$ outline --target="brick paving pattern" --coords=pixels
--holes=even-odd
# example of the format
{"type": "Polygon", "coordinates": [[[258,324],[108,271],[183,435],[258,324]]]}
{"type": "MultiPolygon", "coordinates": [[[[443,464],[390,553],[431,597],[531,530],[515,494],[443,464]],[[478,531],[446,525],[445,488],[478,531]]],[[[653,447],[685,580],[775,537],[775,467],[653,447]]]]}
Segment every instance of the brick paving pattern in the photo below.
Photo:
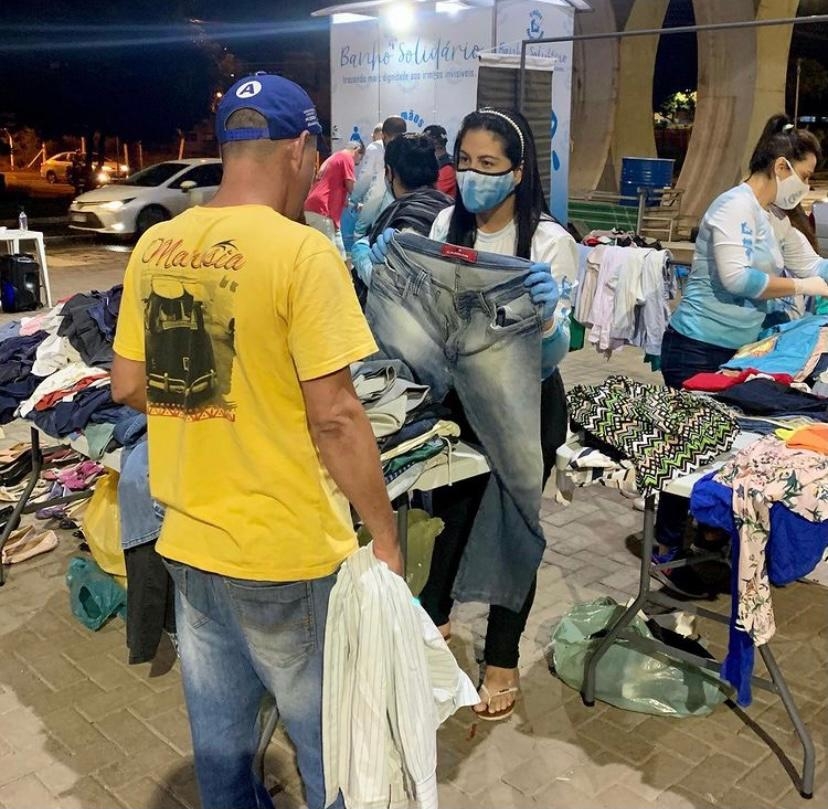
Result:
{"type": "MultiPolygon", "coordinates": [[[[548,546],[539,575],[538,595],[521,646],[522,698],[512,719],[504,723],[474,723],[467,710],[451,718],[439,732],[440,805],[445,809],[529,807],[612,808],[661,806],[667,809],[717,807],[822,807],[828,805],[825,762],[828,743],[828,589],[800,582],[774,592],[778,632],[772,645],[817,745],[817,787],[814,801],[802,801],[784,768],[787,757],[799,769],[802,753],[778,698],[757,689],[754,704],[745,711],[722,705],[708,718],[678,720],[621,711],[600,702],[590,709],[548,670],[549,638],[559,618],[572,604],[606,594],[624,602],[636,587],[638,565],[634,554],[642,516],[617,494],[599,487],[576,492],[574,503],[565,509],[547,498],[543,514],[548,546]]],[[[0,809],[26,809],[30,807],[168,809],[198,806],[190,741],[177,664],[170,648],[151,665],[127,666],[123,623],[118,619],[93,634],[71,616],[63,578],[78,541],[63,531],[56,551],[11,569],[8,583],[0,591],[0,809]]],[[[55,298],[90,288],[105,288],[119,281],[129,252],[84,245],[49,249],[55,298]]],[[[628,349],[608,363],[587,350],[568,356],[562,371],[567,384],[598,382],[612,371],[656,381],[635,352],[628,349]]],[[[289,742],[277,734],[267,754],[266,769],[280,807],[302,806],[301,791],[289,742]]],[[[475,674],[486,610],[478,605],[465,605],[457,611],[452,648],[466,670],[475,674]]],[[[726,627],[700,621],[701,632],[714,654],[722,655],[726,627]]],[[[26,424],[8,425],[2,447],[27,436],[26,424]]],[[[721,597],[714,607],[726,612],[729,601],[721,597]]]]}

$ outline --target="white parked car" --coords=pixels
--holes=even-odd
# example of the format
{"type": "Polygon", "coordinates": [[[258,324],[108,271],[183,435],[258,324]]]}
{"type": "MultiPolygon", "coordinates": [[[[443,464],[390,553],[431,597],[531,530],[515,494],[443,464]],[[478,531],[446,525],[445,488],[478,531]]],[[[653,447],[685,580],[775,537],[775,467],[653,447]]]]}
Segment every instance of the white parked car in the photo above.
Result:
{"type": "Polygon", "coordinates": [[[146,168],[128,177],[124,181],[105,186],[79,195],[72,203],[69,210],[69,228],[106,234],[139,236],[151,226],[175,216],[191,206],[207,202],[215,194],[222,177],[222,164],[218,158],[203,158],[167,161],[146,168]]]}
{"type": "MultiPolygon", "coordinates": [[[[50,183],[66,182],[70,181],[69,173],[72,166],[73,150],[54,154],[45,160],[40,167],[40,176],[50,183]]],[[[101,168],[102,176],[98,179],[105,182],[112,178],[127,175],[129,171],[129,166],[125,164],[119,164],[117,160],[106,158],[101,168]]]]}

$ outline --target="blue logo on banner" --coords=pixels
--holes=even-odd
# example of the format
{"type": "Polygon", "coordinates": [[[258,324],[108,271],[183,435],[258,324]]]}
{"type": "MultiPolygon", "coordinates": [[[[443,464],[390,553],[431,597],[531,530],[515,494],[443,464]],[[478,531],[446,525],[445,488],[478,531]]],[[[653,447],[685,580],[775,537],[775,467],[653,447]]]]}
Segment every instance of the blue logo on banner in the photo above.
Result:
{"type": "Polygon", "coordinates": [[[408,124],[412,124],[420,128],[424,127],[425,120],[418,114],[411,110],[403,111],[399,114],[408,124]]]}
{"type": "MultiPolygon", "coordinates": [[[[558,118],[555,112],[552,110],[550,129],[550,139],[554,142],[555,135],[558,127],[558,118]]],[[[552,152],[552,166],[554,171],[559,171],[561,167],[561,162],[556,150],[553,147],[552,152]]]]}
{"type": "Polygon", "coordinates": [[[348,141],[362,143],[363,141],[359,131],[359,127],[357,125],[353,125],[353,130],[348,141]]]}
{"type": "Polygon", "coordinates": [[[530,13],[529,20],[529,26],[527,29],[527,35],[529,39],[541,39],[544,35],[544,31],[542,27],[543,15],[539,10],[535,9],[530,13]]]}

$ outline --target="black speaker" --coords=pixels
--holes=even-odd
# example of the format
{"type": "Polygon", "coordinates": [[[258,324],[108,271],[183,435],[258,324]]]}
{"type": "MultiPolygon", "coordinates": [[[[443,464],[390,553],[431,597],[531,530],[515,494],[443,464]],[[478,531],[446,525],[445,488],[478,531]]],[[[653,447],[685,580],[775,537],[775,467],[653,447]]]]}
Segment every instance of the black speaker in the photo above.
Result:
{"type": "Polygon", "coordinates": [[[33,310],[41,307],[40,294],[40,277],[39,266],[31,254],[0,255],[0,303],[4,312],[17,312],[33,310]]]}

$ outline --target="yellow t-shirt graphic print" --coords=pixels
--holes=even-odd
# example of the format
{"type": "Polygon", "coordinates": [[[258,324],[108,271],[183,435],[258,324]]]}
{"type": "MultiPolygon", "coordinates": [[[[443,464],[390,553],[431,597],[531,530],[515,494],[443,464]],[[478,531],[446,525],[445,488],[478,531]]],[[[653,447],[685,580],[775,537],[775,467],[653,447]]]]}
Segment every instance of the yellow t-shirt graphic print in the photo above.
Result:
{"type": "Polygon", "coordinates": [[[287,219],[263,205],[194,209],[149,230],[136,245],[127,270],[114,350],[124,358],[146,362],[151,494],[168,508],[158,548],[162,555],[207,571],[254,580],[290,581],[328,576],[355,547],[348,505],[321,464],[309,432],[300,382],[322,377],[376,351],[347,271],[333,247],[321,234],[287,219]]]}

